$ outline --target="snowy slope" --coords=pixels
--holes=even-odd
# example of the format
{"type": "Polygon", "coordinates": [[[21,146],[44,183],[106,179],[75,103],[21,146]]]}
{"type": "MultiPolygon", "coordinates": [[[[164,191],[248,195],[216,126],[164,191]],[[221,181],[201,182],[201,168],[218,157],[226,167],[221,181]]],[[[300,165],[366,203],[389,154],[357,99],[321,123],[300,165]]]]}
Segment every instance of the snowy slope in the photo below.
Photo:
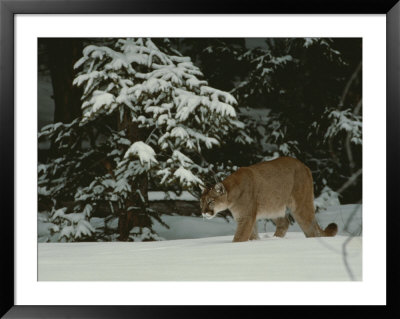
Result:
{"type": "MultiPolygon", "coordinates": [[[[191,237],[196,239],[169,240],[156,242],[126,242],[82,243],[39,243],[38,248],[38,280],[119,281],[236,281],[345,281],[351,279],[348,268],[346,268],[343,256],[343,248],[346,247],[347,261],[354,280],[362,280],[362,237],[357,236],[348,241],[349,237],[343,227],[349,220],[350,230],[357,231],[361,224],[361,205],[347,205],[333,208],[318,215],[319,223],[323,226],[333,221],[339,225],[340,234],[332,238],[306,238],[296,225],[292,226],[284,239],[273,238],[273,224],[267,224],[267,232],[261,235],[261,240],[242,243],[231,243],[235,227],[235,223],[228,223],[221,219],[207,220],[191,217],[169,216],[167,221],[173,230],[167,230],[159,234],[167,239],[172,236],[176,238],[191,237]],[[206,238],[197,238],[201,235],[206,238]]],[[[260,231],[265,226],[260,222],[260,231]]]]}
{"type": "MultiPolygon", "coordinates": [[[[342,255],[342,246],[347,238],[343,236],[331,238],[318,238],[306,239],[301,233],[293,232],[283,239],[271,238],[272,233],[264,234],[262,240],[240,243],[231,243],[232,236],[223,236],[197,239],[154,242],[133,242],[79,243],[53,243],[39,244],[39,280],[122,281],[161,281],[165,280],[176,281],[186,280],[195,281],[230,281],[241,280],[250,281],[254,280],[267,281],[338,281],[351,280],[346,270],[342,255]]],[[[361,262],[362,258],[361,252],[362,244],[361,237],[355,237],[349,243],[347,249],[349,263],[356,280],[362,280],[361,262]]]]}

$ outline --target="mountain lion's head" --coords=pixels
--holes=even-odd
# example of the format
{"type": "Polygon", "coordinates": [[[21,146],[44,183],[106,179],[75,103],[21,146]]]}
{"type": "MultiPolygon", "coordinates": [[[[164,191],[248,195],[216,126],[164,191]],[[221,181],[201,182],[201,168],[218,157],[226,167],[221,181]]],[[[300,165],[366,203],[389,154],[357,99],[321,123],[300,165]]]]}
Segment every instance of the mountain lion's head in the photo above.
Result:
{"type": "Polygon", "coordinates": [[[202,214],[204,218],[210,219],[216,216],[218,212],[222,211],[228,208],[227,205],[227,192],[225,186],[221,183],[217,183],[216,185],[210,188],[204,188],[200,201],[200,205],[202,214]]]}

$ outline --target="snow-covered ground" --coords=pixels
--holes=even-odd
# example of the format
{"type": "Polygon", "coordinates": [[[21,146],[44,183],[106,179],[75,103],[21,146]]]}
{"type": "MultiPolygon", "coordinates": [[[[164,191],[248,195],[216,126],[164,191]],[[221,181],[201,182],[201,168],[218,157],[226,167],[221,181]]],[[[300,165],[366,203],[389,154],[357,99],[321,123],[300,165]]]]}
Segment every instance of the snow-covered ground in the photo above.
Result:
{"type": "Polygon", "coordinates": [[[168,230],[157,224],[155,228],[166,241],[150,242],[113,242],[91,243],[38,243],[38,280],[77,281],[214,281],[333,281],[362,280],[362,268],[361,205],[343,205],[334,207],[317,215],[320,225],[324,227],[331,222],[336,222],[339,227],[339,234],[332,238],[306,238],[295,223],[290,227],[285,239],[272,238],[274,229],[271,223],[258,222],[262,240],[242,243],[232,243],[232,236],[236,226],[234,222],[227,222],[221,219],[206,220],[194,217],[168,216],[163,219],[172,227],[168,230]],[[350,238],[349,232],[358,236],[350,238]],[[347,257],[343,258],[345,250],[347,257]]]}
{"type": "MultiPolygon", "coordinates": [[[[232,219],[230,223],[221,218],[215,218],[210,220],[206,220],[202,218],[181,216],[163,216],[162,219],[171,227],[168,229],[156,222],[153,228],[160,236],[167,240],[182,239],[190,239],[229,235],[234,235],[236,228],[236,224],[232,219]]],[[[339,235],[349,236],[350,235],[361,235],[362,215],[362,205],[342,205],[340,206],[333,206],[322,212],[317,214],[317,220],[321,226],[326,227],[329,223],[333,222],[337,224],[339,229],[339,235]]],[[[275,232],[275,227],[272,223],[261,219],[258,223],[258,229],[260,233],[275,232]]],[[[288,232],[299,232],[304,236],[298,224],[290,225],[288,232]]]]}

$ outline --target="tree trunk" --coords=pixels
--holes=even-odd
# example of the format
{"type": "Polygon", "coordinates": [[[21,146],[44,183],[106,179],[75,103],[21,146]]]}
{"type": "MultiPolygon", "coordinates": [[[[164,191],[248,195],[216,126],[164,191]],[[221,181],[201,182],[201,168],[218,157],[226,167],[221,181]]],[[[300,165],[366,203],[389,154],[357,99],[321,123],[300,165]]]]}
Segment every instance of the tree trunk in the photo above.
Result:
{"type": "Polygon", "coordinates": [[[54,117],[54,123],[58,122],[69,123],[73,120],[81,115],[81,101],[82,89],[72,85],[72,83],[76,73],[73,67],[75,63],[82,55],[82,50],[83,46],[82,39],[76,38],[45,38],[47,39],[40,39],[45,43],[47,47],[49,67],[50,69],[54,95],[55,108],[54,117]]]}
{"type": "MultiPolygon", "coordinates": [[[[119,235],[118,240],[123,241],[128,241],[130,232],[133,227],[137,227],[141,228],[146,227],[151,227],[151,218],[145,213],[148,206],[148,181],[147,174],[145,173],[137,177],[130,183],[131,185],[132,193],[127,198],[123,210],[119,212],[118,231],[119,235]]],[[[137,123],[133,123],[130,118],[129,113],[125,111],[123,121],[119,123],[119,130],[124,130],[128,139],[133,143],[145,139],[145,131],[139,128],[137,123]]]]}
{"type": "Polygon", "coordinates": [[[128,241],[130,232],[133,227],[137,227],[142,228],[151,226],[149,217],[146,214],[146,209],[148,205],[148,195],[147,197],[148,181],[147,176],[148,175],[144,174],[136,177],[134,182],[131,186],[133,191],[127,199],[125,205],[125,210],[120,212],[118,224],[118,231],[119,235],[118,240],[123,241],[128,241]],[[138,192],[139,190],[146,202],[143,202],[140,195],[138,192]]]}

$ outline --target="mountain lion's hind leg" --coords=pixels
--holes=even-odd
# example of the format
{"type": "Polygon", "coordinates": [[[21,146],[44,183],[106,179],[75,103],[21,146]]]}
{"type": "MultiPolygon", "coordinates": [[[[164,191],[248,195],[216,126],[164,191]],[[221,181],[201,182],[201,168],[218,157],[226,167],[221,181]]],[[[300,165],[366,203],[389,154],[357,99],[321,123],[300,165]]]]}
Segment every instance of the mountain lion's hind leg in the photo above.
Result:
{"type": "Polygon", "coordinates": [[[274,236],[277,237],[284,237],[289,227],[289,220],[287,216],[283,217],[277,218],[273,220],[276,225],[276,230],[274,236]]]}
{"type": "Polygon", "coordinates": [[[260,239],[258,232],[258,226],[257,221],[255,221],[252,233],[250,237],[250,240],[256,240],[260,239]]]}
{"type": "Polygon", "coordinates": [[[249,217],[239,218],[237,220],[237,227],[236,232],[233,239],[233,242],[239,242],[248,241],[253,232],[255,220],[255,217],[247,216],[249,217]]]}

